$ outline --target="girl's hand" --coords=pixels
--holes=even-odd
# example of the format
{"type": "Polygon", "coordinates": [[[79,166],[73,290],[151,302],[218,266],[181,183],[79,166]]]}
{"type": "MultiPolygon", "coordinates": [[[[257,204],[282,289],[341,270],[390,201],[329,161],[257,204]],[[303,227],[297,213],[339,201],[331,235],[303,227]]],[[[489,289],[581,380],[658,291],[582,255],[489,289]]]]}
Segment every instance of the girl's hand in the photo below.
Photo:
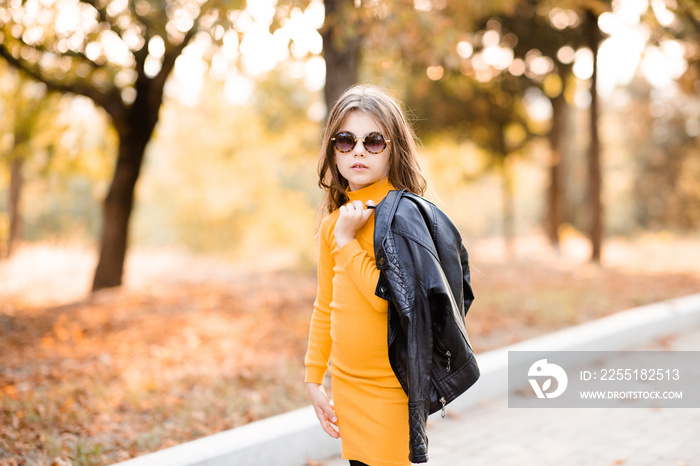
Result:
{"type": "MultiPolygon", "coordinates": [[[[374,212],[374,209],[366,209],[361,201],[357,200],[339,207],[340,216],[335,226],[335,238],[339,249],[348,243],[355,239],[356,235],[359,230],[368,220],[374,212]]],[[[374,201],[367,201],[367,206],[375,206],[374,201]]]]}
{"type": "Polygon", "coordinates": [[[339,432],[337,429],[337,417],[334,409],[330,402],[323,385],[312,383],[306,383],[306,388],[307,394],[312,404],[323,429],[330,436],[336,439],[340,438],[339,432]]]}

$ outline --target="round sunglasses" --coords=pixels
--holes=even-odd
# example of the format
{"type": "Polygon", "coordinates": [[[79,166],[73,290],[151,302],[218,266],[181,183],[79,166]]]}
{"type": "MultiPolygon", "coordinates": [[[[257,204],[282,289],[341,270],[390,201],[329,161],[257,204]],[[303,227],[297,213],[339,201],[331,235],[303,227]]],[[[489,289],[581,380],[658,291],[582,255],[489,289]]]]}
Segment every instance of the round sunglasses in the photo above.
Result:
{"type": "MultiPolygon", "coordinates": [[[[371,132],[363,137],[362,140],[365,150],[372,154],[378,154],[383,152],[390,140],[384,138],[384,136],[379,132],[371,132]]],[[[352,151],[357,144],[358,138],[351,132],[346,131],[336,132],[334,137],[331,140],[336,150],[342,153],[346,153],[352,151]]]]}

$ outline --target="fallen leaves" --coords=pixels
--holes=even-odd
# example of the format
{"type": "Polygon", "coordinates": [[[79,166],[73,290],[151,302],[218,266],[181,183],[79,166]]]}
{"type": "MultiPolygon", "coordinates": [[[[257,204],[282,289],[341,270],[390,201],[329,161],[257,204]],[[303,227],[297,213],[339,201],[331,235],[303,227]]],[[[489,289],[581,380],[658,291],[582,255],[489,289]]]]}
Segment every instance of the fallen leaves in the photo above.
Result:
{"type": "MultiPolygon", "coordinates": [[[[278,272],[218,275],[213,273],[208,281],[187,282],[187,270],[169,271],[168,279],[150,281],[145,287],[107,290],[71,303],[40,305],[20,297],[4,299],[0,310],[0,466],[87,465],[110,464],[306,405],[303,383],[303,358],[316,285],[314,276],[278,272]]],[[[521,261],[481,261],[473,272],[473,282],[477,297],[466,321],[476,351],[483,351],[639,305],[700,291],[700,276],[687,272],[650,272],[646,269],[587,266],[575,263],[521,261]]]]}
{"type": "Polygon", "coordinates": [[[20,465],[80,464],[107,464],[203,436],[298,407],[305,403],[302,387],[305,340],[315,287],[314,277],[271,274],[273,276],[252,276],[233,283],[163,286],[156,292],[115,290],[58,309],[49,307],[15,307],[8,324],[0,328],[3,350],[0,354],[0,457],[9,456],[20,465]]]}

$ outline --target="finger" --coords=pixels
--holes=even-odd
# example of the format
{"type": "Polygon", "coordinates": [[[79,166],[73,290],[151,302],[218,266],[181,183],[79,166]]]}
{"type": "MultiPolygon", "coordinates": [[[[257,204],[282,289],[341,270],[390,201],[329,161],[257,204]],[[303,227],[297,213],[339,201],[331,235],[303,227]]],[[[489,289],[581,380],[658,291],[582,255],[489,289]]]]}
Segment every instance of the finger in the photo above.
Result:
{"type": "Polygon", "coordinates": [[[371,209],[376,207],[376,205],[374,201],[372,200],[368,200],[365,205],[367,208],[371,209]]]}
{"type": "Polygon", "coordinates": [[[324,413],[331,423],[332,422],[333,424],[337,424],[337,416],[334,409],[330,404],[331,403],[326,403],[322,408],[324,412],[324,413]]]}
{"type": "Polygon", "coordinates": [[[364,205],[362,202],[362,201],[357,200],[352,202],[352,204],[356,211],[360,211],[364,210],[364,205]]]}
{"type": "Polygon", "coordinates": [[[337,425],[337,418],[335,422],[334,422],[327,419],[326,422],[326,431],[331,437],[335,438],[339,438],[340,434],[337,425]]]}
{"type": "Polygon", "coordinates": [[[374,209],[365,209],[362,213],[361,221],[366,222],[373,214],[374,213],[374,209]]]}
{"type": "Polygon", "coordinates": [[[317,416],[321,417],[326,418],[334,423],[338,422],[337,421],[337,416],[333,407],[324,391],[322,392],[322,396],[318,397],[315,403],[314,403],[317,416]]]}
{"type": "Polygon", "coordinates": [[[319,419],[321,426],[326,433],[330,436],[334,438],[339,438],[339,432],[334,428],[326,414],[320,407],[316,409],[317,418],[319,419]]]}
{"type": "Polygon", "coordinates": [[[340,208],[340,214],[344,216],[349,216],[353,214],[356,210],[355,206],[351,203],[346,204],[340,208]]]}
{"type": "Polygon", "coordinates": [[[327,424],[324,428],[324,430],[327,434],[333,438],[337,439],[341,437],[338,431],[333,428],[330,424],[327,424]]]}

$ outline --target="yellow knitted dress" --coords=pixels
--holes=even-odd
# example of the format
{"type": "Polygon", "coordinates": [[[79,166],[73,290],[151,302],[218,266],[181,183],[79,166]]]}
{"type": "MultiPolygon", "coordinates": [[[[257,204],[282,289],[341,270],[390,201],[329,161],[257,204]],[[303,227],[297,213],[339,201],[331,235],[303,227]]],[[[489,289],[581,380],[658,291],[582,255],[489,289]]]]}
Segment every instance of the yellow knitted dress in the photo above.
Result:
{"type": "MultiPolygon", "coordinates": [[[[310,329],[308,348],[305,359],[306,369],[305,382],[322,383],[330,358],[332,379],[332,395],[342,443],[342,458],[357,460],[372,466],[408,466],[409,440],[407,397],[389,364],[387,342],[387,322],[388,302],[374,295],[379,276],[375,261],[373,241],[374,227],[373,215],[361,229],[354,240],[339,249],[335,241],[334,230],[339,214],[337,209],[322,221],[319,243],[318,288],[310,329]]],[[[359,190],[346,192],[350,200],[373,201],[378,204],[393,187],[386,178],[359,190]]]]}

